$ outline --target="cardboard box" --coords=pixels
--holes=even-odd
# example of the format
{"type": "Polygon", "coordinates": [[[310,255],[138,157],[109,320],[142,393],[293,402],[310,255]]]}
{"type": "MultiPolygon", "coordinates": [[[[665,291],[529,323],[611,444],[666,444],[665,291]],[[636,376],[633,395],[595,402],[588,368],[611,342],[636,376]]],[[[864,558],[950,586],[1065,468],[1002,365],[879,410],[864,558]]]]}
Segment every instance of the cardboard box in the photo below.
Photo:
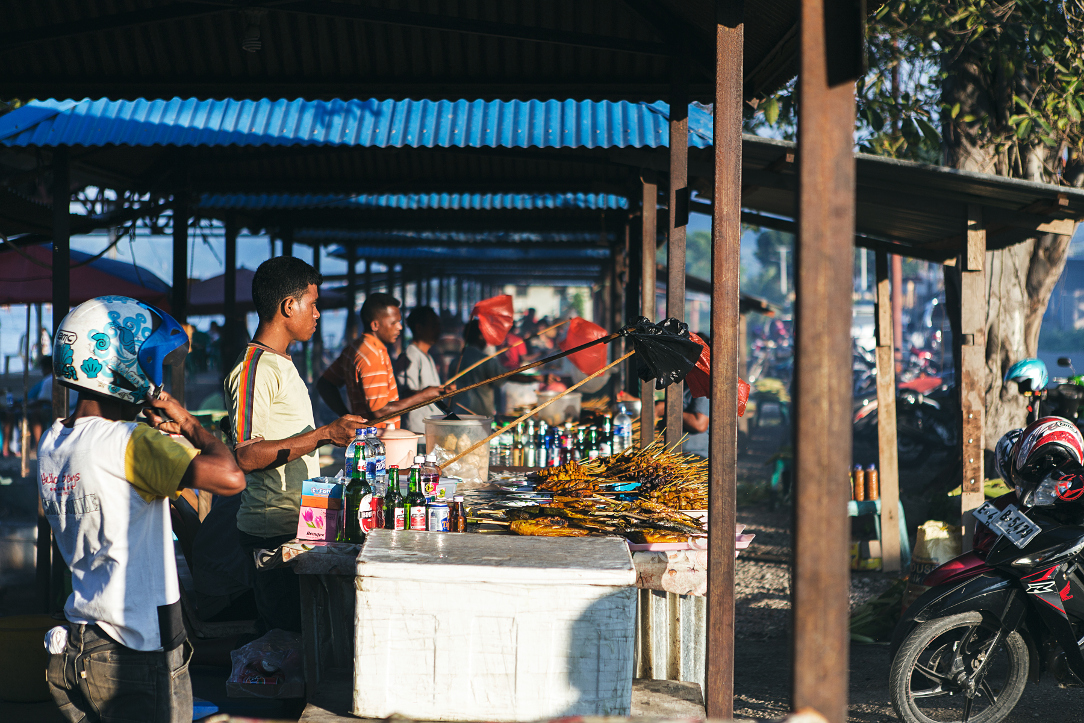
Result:
{"type": "Polygon", "coordinates": [[[326,497],[306,495],[302,497],[302,506],[321,509],[340,510],[343,508],[343,499],[335,497],[326,497]]]}
{"type": "Polygon", "coordinates": [[[302,492],[302,497],[314,497],[335,498],[342,500],[344,496],[344,485],[339,482],[338,478],[330,477],[321,477],[303,481],[302,492]]]}
{"type": "Polygon", "coordinates": [[[329,509],[303,506],[300,511],[297,532],[296,536],[298,540],[307,541],[319,541],[326,542],[335,541],[341,522],[342,510],[329,509]]]}

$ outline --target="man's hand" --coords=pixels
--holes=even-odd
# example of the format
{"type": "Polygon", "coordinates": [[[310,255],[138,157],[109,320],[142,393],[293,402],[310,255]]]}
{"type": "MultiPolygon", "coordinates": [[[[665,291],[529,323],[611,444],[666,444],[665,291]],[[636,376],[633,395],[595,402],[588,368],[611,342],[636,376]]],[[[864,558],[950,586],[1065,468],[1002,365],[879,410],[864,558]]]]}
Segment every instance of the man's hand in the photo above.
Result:
{"type": "Polygon", "coordinates": [[[146,400],[150,408],[144,409],[143,413],[149,425],[168,434],[180,434],[192,441],[193,424],[198,427],[199,423],[188,411],[169,394],[163,391],[157,398],[150,398],[146,400]],[[187,426],[189,433],[184,432],[187,426]]]}
{"type": "Polygon", "coordinates": [[[323,428],[324,433],[323,436],[336,446],[345,447],[355,440],[356,433],[356,429],[364,427],[368,424],[367,420],[357,415],[348,414],[341,417],[330,424],[323,428]]]}
{"type": "Polygon", "coordinates": [[[450,383],[439,388],[439,394],[443,395],[456,390],[456,383],[450,383]]]}

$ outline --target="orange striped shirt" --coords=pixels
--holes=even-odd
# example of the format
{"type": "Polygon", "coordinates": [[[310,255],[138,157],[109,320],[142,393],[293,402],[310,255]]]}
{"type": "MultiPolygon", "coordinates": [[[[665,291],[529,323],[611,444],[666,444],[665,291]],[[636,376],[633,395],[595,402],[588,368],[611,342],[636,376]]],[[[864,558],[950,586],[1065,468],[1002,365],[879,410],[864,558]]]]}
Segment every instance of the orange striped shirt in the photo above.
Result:
{"type": "MultiPolygon", "coordinates": [[[[324,373],[323,377],[337,386],[346,388],[348,406],[352,413],[370,419],[376,418],[378,411],[389,403],[400,400],[391,360],[385,345],[374,334],[366,334],[345,347],[340,355],[324,373]]],[[[399,417],[387,422],[398,426],[399,417]]],[[[376,425],[382,427],[388,424],[376,425]]]]}

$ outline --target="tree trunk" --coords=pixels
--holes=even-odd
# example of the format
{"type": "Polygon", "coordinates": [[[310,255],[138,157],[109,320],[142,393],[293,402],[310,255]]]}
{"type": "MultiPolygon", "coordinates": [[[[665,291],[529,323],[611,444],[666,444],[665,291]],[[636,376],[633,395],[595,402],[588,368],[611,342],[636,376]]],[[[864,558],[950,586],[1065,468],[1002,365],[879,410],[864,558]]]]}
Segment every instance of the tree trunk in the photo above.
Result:
{"type": "MultiPolygon", "coordinates": [[[[986,332],[985,446],[992,451],[1001,436],[1009,430],[1023,426],[1026,418],[1026,401],[1013,384],[1003,385],[1003,377],[1010,365],[1019,360],[1036,356],[1040,326],[1054,287],[1064,268],[1071,237],[1047,234],[1005,249],[986,252],[987,311],[986,332]]],[[[942,88],[942,98],[947,108],[960,103],[956,121],[943,114],[943,148],[945,164],[958,169],[1045,181],[1043,149],[1038,147],[1024,148],[1024,157],[1016,157],[1007,152],[999,154],[987,143],[978,123],[964,123],[959,119],[969,114],[977,118],[990,118],[996,129],[1005,122],[1011,110],[1013,79],[1002,72],[989,73],[970,55],[965,54],[953,62],[946,60],[946,79],[942,88]]],[[[946,288],[949,284],[951,273],[946,273],[946,288]]]]}

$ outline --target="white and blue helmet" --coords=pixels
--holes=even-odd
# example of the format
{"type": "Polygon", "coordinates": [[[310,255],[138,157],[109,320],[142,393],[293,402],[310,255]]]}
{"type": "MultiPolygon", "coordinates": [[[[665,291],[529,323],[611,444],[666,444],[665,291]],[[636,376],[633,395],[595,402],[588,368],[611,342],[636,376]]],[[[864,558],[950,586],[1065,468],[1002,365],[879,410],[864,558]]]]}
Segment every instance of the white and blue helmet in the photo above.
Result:
{"type": "Polygon", "coordinates": [[[84,390],[138,404],[161,391],[165,367],[181,363],[187,353],[188,337],[183,328],[168,314],[146,303],[124,296],[103,296],[81,303],[66,315],[55,334],[53,353],[53,370],[56,380],[68,387],[84,390]]]}

